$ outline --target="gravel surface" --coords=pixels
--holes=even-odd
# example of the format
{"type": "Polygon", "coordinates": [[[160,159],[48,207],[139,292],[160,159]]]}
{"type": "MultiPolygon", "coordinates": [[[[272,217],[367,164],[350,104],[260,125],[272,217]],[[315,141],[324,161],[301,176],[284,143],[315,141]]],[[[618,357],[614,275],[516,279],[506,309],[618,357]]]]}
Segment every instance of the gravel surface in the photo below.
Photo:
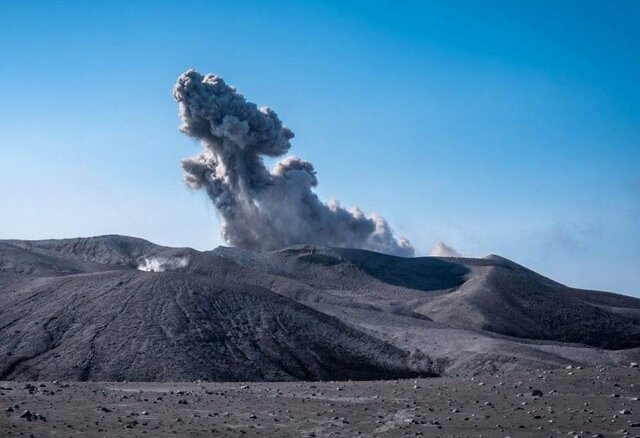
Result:
{"type": "Polygon", "coordinates": [[[540,436],[560,437],[640,436],[640,372],[638,368],[571,367],[561,369],[479,375],[472,377],[417,379],[378,381],[247,383],[175,383],[33,382],[0,382],[0,429],[2,436],[126,437],[135,436],[296,436],[304,437],[347,436],[513,437],[540,436]]]}

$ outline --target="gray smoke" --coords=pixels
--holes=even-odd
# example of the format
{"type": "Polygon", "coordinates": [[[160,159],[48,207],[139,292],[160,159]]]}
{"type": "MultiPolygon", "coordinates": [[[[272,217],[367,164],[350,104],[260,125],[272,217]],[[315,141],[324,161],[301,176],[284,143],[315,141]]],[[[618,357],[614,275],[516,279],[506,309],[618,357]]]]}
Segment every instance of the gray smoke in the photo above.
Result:
{"type": "Polygon", "coordinates": [[[271,171],[264,165],[263,157],[280,157],[289,150],[294,133],[283,125],[274,111],[247,101],[235,88],[227,85],[221,77],[210,74],[204,76],[192,69],[179,77],[174,88],[174,96],[178,103],[182,122],[180,130],[187,135],[197,139],[202,143],[203,149],[199,155],[183,160],[182,165],[186,173],[185,181],[192,189],[204,189],[221,215],[221,236],[232,245],[253,250],[272,250],[295,244],[306,244],[341,247],[361,248],[403,256],[412,256],[415,251],[407,239],[396,239],[387,221],[379,215],[366,216],[358,207],[348,210],[340,206],[338,202],[323,203],[312,189],[319,184],[312,163],[293,156],[284,157],[271,171]]]}

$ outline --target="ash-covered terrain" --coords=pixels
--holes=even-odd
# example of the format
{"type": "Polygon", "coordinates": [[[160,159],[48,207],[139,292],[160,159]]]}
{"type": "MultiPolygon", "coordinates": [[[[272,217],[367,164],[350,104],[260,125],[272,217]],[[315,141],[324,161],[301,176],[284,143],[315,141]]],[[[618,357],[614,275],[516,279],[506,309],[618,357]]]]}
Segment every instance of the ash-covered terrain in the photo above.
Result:
{"type": "Polygon", "coordinates": [[[197,380],[220,381],[372,380],[464,375],[572,366],[624,366],[640,358],[640,300],[618,294],[571,289],[500,257],[490,256],[481,259],[431,257],[405,258],[358,250],[297,246],[278,251],[262,252],[223,247],[205,253],[186,248],[167,248],[136,238],[117,236],[39,241],[0,241],[0,380],[191,381],[197,380]]]}
{"type": "Polygon", "coordinates": [[[563,369],[507,372],[471,377],[453,377],[375,381],[323,382],[189,382],[143,383],[95,382],[0,382],[0,429],[2,436],[20,436],[127,437],[138,436],[241,437],[245,436],[302,437],[456,437],[561,437],[582,438],[605,437],[635,437],[640,435],[640,369],[636,367],[603,367],[583,368],[569,366],[563,369]]]}

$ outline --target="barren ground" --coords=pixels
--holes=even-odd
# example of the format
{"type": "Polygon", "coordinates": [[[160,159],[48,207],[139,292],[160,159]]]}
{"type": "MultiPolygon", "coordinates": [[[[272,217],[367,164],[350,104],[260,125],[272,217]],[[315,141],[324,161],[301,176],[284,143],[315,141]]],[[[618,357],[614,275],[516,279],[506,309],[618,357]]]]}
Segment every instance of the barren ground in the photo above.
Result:
{"type": "Polygon", "coordinates": [[[17,382],[0,382],[0,429],[2,436],[126,437],[131,436],[215,436],[423,436],[471,437],[574,436],[640,436],[640,369],[593,367],[478,375],[474,377],[458,377],[387,381],[252,383],[207,383],[17,382]],[[23,416],[27,409],[32,414],[31,421],[23,416]]]}

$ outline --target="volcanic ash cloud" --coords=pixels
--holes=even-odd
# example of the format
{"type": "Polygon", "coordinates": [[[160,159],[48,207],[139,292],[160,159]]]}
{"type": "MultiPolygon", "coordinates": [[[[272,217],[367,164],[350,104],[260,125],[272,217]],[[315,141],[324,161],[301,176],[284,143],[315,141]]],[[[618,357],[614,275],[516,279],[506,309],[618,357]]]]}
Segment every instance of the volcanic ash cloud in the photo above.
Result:
{"type": "Polygon", "coordinates": [[[204,149],[199,155],[182,160],[187,185],[193,189],[204,189],[221,215],[221,235],[231,245],[254,250],[273,250],[296,244],[306,244],[341,247],[361,248],[403,256],[413,256],[414,250],[408,240],[395,237],[387,221],[379,215],[366,216],[358,207],[348,210],[336,202],[323,203],[313,190],[319,183],[313,165],[309,162],[294,156],[285,157],[271,170],[265,167],[262,157],[280,157],[289,151],[294,133],[282,124],[275,112],[266,107],[257,107],[220,77],[212,74],[204,76],[191,69],[179,77],[174,88],[174,96],[179,105],[182,132],[200,141],[204,149]]]}

